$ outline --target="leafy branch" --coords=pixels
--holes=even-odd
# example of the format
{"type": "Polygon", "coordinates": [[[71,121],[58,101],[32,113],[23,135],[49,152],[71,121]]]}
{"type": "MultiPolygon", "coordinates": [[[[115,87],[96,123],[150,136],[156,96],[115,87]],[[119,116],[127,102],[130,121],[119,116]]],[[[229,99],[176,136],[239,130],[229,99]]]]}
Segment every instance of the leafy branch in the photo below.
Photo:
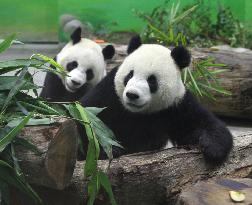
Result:
{"type": "MultiPolygon", "coordinates": [[[[38,86],[33,83],[33,76],[28,72],[28,67],[32,67],[40,71],[47,72],[52,72],[63,77],[67,76],[67,72],[56,62],[50,58],[40,54],[35,54],[29,59],[20,59],[0,62],[0,105],[2,107],[0,117],[0,188],[2,199],[7,205],[9,204],[9,185],[14,186],[32,198],[36,204],[42,204],[41,200],[26,181],[15,154],[15,145],[21,145],[25,148],[31,150],[37,154],[41,154],[37,148],[29,142],[17,136],[26,125],[31,125],[50,124],[55,122],[54,118],[64,117],[76,120],[84,125],[89,142],[88,146],[86,163],[84,168],[85,177],[89,179],[88,188],[89,199],[88,204],[93,204],[96,196],[102,187],[107,192],[112,205],[116,204],[110,183],[107,175],[99,170],[97,166],[101,146],[111,161],[112,157],[112,146],[120,146],[116,141],[113,133],[96,115],[104,109],[98,108],[84,108],[78,103],[48,103],[37,97],[33,97],[29,95],[30,91],[37,93],[38,86]],[[16,76],[1,76],[11,71],[17,71],[16,76]],[[56,68],[50,68],[50,64],[56,68]]],[[[16,35],[11,35],[4,40],[0,45],[0,50],[4,51],[10,46],[16,35]]]]}

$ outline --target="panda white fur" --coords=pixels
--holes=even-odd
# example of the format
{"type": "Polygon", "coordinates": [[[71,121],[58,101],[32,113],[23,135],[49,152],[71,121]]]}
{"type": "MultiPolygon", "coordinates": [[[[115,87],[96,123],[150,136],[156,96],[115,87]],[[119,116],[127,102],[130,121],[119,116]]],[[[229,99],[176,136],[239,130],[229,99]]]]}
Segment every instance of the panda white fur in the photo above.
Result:
{"type": "Polygon", "coordinates": [[[102,78],[106,75],[106,65],[105,60],[112,58],[115,52],[113,45],[109,45],[102,49],[100,45],[93,41],[85,38],[81,38],[81,28],[77,28],[71,36],[71,40],[59,53],[56,57],[56,61],[68,71],[68,75],[65,79],[61,79],[58,75],[48,72],[45,79],[44,86],[40,95],[43,99],[44,98],[49,101],[74,101],[79,99],[90,89],[100,82],[102,78]]]}
{"type": "MultiPolygon", "coordinates": [[[[194,96],[185,87],[181,79],[181,69],[190,65],[190,53],[183,47],[175,47],[172,51],[160,45],[141,45],[141,41],[140,37],[134,37],[130,42],[128,49],[129,55],[119,67],[114,69],[93,89],[84,96],[80,101],[84,107],[107,107],[99,116],[107,126],[111,128],[117,139],[125,149],[115,148],[113,152],[115,158],[123,154],[165,148],[169,141],[178,146],[199,145],[207,162],[214,164],[222,163],[227,157],[232,147],[233,143],[232,136],[224,124],[211,113],[202,107],[194,96]]],[[[88,144],[83,136],[84,146],[88,144]]],[[[80,127],[82,135],[84,135],[82,128],[80,127]]]]}

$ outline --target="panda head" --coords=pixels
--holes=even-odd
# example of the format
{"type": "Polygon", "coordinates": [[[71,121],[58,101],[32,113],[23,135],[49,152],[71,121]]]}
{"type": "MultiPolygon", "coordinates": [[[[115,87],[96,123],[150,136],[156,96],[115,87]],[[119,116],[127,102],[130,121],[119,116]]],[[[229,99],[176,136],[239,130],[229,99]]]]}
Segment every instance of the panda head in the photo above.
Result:
{"type": "Polygon", "coordinates": [[[117,71],[115,78],[115,90],[123,106],[128,110],[135,113],[154,113],[165,109],[179,102],[183,97],[185,93],[185,88],[181,78],[181,70],[186,67],[189,66],[191,58],[190,53],[183,46],[175,47],[172,51],[163,46],[154,44],[141,44],[141,40],[139,36],[132,38],[127,49],[129,54],[117,71]]]}
{"type": "Polygon", "coordinates": [[[91,40],[83,38],[81,38],[81,28],[77,28],[71,36],[71,40],[59,53],[56,58],[57,63],[64,67],[68,73],[68,76],[64,79],[62,81],[66,89],[71,92],[75,92],[85,84],[89,85],[94,86],[106,75],[106,67],[105,60],[112,58],[115,52],[114,46],[109,45],[102,49],[98,44],[91,40]]]}

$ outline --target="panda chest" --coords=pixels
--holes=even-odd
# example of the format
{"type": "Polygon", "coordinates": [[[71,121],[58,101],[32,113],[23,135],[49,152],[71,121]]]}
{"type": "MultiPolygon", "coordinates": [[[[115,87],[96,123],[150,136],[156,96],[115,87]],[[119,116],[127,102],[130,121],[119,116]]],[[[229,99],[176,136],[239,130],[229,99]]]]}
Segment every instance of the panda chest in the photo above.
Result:
{"type": "Polygon", "coordinates": [[[113,130],[115,134],[118,141],[121,142],[124,147],[128,149],[129,152],[131,152],[151,150],[162,148],[166,143],[168,139],[168,135],[165,127],[161,126],[159,125],[161,125],[159,120],[148,116],[142,116],[140,117],[129,117],[126,119],[118,121],[115,126],[114,125],[112,130],[113,130]]]}

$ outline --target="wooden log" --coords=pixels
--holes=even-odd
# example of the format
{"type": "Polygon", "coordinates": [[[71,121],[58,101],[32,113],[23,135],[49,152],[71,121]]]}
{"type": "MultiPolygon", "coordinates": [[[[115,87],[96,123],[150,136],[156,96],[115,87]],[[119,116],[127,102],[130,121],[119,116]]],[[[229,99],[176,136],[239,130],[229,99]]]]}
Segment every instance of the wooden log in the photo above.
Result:
{"type": "Polygon", "coordinates": [[[232,93],[232,96],[227,96],[216,93],[213,94],[216,98],[216,101],[203,100],[203,103],[210,109],[217,114],[223,116],[231,117],[252,119],[252,51],[237,52],[237,50],[229,48],[231,49],[194,49],[193,55],[197,53],[214,58],[216,63],[222,63],[227,65],[227,72],[222,73],[218,75],[221,84],[224,88],[232,93]]]}
{"type": "MultiPolygon", "coordinates": [[[[232,178],[242,178],[252,176],[252,133],[235,138],[235,146],[228,161],[220,167],[211,167],[206,163],[205,163],[199,150],[187,150],[174,148],[157,152],[141,153],[124,156],[113,160],[110,166],[109,174],[113,187],[114,193],[116,197],[118,204],[123,205],[128,205],[132,204],[145,205],[174,204],[179,193],[184,189],[198,181],[225,176],[232,178]]],[[[83,174],[82,167],[84,166],[84,162],[77,162],[72,181],[72,185],[75,189],[80,191],[79,193],[83,199],[87,200],[87,191],[82,187],[86,187],[87,182],[82,179],[83,174]]],[[[106,204],[106,198],[102,195],[98,197],[97,204],[106,204]]],[[[99,164],[100,169],[105,170],[108,163],[107,161],[100,161],[99,164]]]]}
{"type": "Polygon", "coordinates": [[[25,138],[34,144],[42,153],[41,155],[37,155],[31,151],[27,150],[20,146],[17,147],[17,157],[20,161],[21,167],[22,167],[27,178],[30,183],[37,184],[61,190],[65,188],[69,183],[72,177],[76,161],[77,151],[77,144],[78,134],[77,129],[75,123],[71,120],[62,119],[52,125],[44,126],[34,126],[26,127],[22,130],[21,137],[25,138]]]}
{"type": "MultiPolygon", "coordinates": [[[[230,96],[226,96],[217,93],[213,93],[217,101],[210,101],[207,99],[202,100],[203,104],[217,114],[221,116],[231,117],[252,119],[252,51],[247,49],[234,49],[226,47],[218,47],[214,48],[195,48],[191,49],[193,60],[205,59],[209,57],[213,57],[215,59],[215,63],[221,63],[227,65],[226,70],[228,71],[218,75],[221,84],[224,88],[233,94],[230,96]]],[[[115,57],[112,61],[108,62],[108,70],[110,70],[114,67],[120,64],[126,56],[126,45],[115,45],[117,55],[115,57]]],[[[218,69],[217,67],[212,69],[218,69]]]]}
{"type": "MultiPolygon", "coordinates": [[[[227,162],[218,167],[210,167],[204,160],[200,151],[196,149],[188,150],[175,148],[153,152],[140,153],[123,156],[112,161],[108,174],[111,181],[117,202],[121,205],[136,204],[141,205],[174,204],[179,193],[184,189],[199,181],[207,179],[214,179],[220,177],[239,178],[252,177],[252,131],[243,132],[235,129],[235,146],[227,162]]],[[[51,191],[44,195],[49,197],[49,193],[55,193],[52,189],[62,190],[62,195],[74,197],[72,202],[86,204],[87,200],[87,182],[83,177],[83,169],[85,162],[77,162],[75,165],[77,136],[75,124],[71,121],[66,120],[50,126],[28,127],[22,132],[22,136],[37,145],[44,154],[37,156],[34,153],[18,148],[18,158],[21,159],[21,167],[27,177],[28,181],[37,187],[48,187],[51,191]]],[[[108,204],[107,197],[102,192],[98,197],[96,204],[108,204]]],[[[99,160],[99,169],[106,171],[108,164],[108,160],[99,160]]],[[[61,192],[57,192],[57,195],[51,195],[54,204],[62,204],[62,198],[55,198],[55,196],[59,196],[61,192]]]]}
{"type": "Polygon", "coordinates": [[[244,178],[246,179],[223,179],[209,180],[205,182],[199,182],[183,191],[180,195],[176,205],[214,205],[218,204],[225,205],[236,204],[233,200],[230,195],[230,191],[241,192],[245,197],[244,201],[242,201],[239,204],[247,205],[252,204],[252,179],[244,178]]]}

